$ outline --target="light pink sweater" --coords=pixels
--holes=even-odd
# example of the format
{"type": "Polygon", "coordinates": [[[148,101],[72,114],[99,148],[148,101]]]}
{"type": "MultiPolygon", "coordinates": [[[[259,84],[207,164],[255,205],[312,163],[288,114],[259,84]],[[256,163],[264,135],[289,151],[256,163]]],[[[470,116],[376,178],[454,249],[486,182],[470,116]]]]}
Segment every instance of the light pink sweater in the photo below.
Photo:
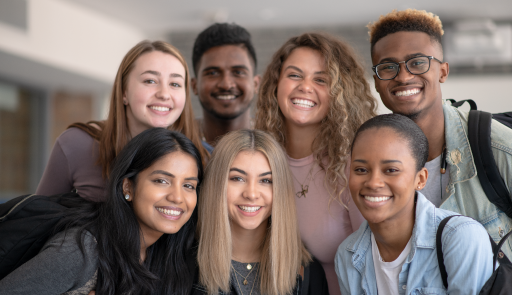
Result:
{"type": "MultiPolygon", "coordinates": [[[[294,177],[294,186],[295,192],[301,191],[299,180],[303,185],[308,183],[306,179],[312,166],[312,179],[309,181],[309,190],[306,197],[297,198],[296,203],[299,227],[302,240],[309,251],[314,256],[319,260],[323,267],[326,274],[330,295],[340,295],[340,291],[334,267],[334,258],[338,247],[345,238],[358,229],[364,219],[352,200],[347,186],[342,195],[343,200],[350,200],[348,203],[349,211],[336,201],[332,201],[329,207],[329,202],[330,196],[328,191],[324,186],[324,181],[325,173],[314,160],[313,155],[304,158],[298,159],[287,158],[294,177]]],[[[348,179],[349,170],[347,167],[346,171],[348,179]]]]}

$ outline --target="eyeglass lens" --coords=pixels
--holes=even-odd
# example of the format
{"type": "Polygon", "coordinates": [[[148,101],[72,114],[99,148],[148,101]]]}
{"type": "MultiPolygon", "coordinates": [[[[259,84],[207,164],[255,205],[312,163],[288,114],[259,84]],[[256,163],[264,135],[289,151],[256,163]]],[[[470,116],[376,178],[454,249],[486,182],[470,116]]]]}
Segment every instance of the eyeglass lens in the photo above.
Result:
{"type": "MultiPolygon", "coordinates": [[[[422,74],[428,71],[430,64],[430,59],[427,57],[418,57],[410,59],[406,62],[406,67],[411,74],[422,74]]],[[[398,72],[400,67],[398,63],[393,63],[383,63],[376,66],[376,71],[378,76],[382,79],[392,79],[396,76],[398,72]]]]}

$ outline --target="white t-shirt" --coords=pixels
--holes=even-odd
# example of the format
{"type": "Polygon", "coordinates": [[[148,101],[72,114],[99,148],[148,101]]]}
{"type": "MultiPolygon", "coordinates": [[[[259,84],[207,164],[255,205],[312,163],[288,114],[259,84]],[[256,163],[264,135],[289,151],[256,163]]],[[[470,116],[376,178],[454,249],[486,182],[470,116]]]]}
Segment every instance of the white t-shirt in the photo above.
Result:
{"type": "Polygon", "coordinates": [[[425,186],[421,191],[429,201],[430,201],[438,208],[446,198],[447,196],[446,188],[448,184],[449,180],[449,166],[446,167],[446,174],[440,174],[441,163],[441,159],[442,155],[440,155],[433,160],[426,162],[425,167],[428,172],[428,177],[427,182],[425,186]]]}
{"type": "Polygon", "coordinates": [[[398,286],[399,275],[402,269],[404,263],[411,250],[411,240],[409,240],[406,246],[402,252],[396,260],[391,262],[384,262],[380,255],[380,253],[373,234],[371,232],[372,252],[377,284],[377,289],[379,294],[392,295],[399,295],[398,286]]]}

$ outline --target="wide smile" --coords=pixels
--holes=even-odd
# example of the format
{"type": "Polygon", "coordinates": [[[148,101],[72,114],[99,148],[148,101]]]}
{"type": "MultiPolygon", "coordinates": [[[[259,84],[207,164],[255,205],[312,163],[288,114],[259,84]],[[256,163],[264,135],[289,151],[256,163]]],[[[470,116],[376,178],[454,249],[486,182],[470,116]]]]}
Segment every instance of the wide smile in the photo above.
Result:
{"type": "Polygon", "coordinates": [[[241,205],[237,205],[237,207],[241,213],[245,216],[250,216],[248,217],[256,216],[260,211],[262,207],[263,206],[253,206],[241,205]]]}
{"type": "Polygon", "coordinates": [[[160,106],[156,106],[152,105],[147,107],[157,112],[161,112],[165,113],[171,111],[172,109],[172,107],[160,106]]]}
{"type": "Polygon", "coordinates": [[[171,207],[172,208],[166,207],[168,208],[162,207],[156,207],[157,211],[161,213],[164,217],[168,219],[175,220],[179,219],[184,213],[183,209],[179,208],[171,207]]]}
{"type": "Polygon", "coordinates": [[[393,95],[398,97],[405,98],[410,98],[415,95],[416,95],[423,91],[422,90],[421,88],[414,88],[410,89],[393,91],[392,92],[393,95]]]}
{"type": "Polygon", "coordinates": [[[316,106],[317,105],[314,101],[306,99],[300,98],[292,98],[291,101],[293,105],[301,109],[310,109],[316,106]]]}
{"type": "Polygon", "coordinates": [[[393,196],[377,195],[371,195],[373,196],[367,195],[360,195],[364,200],[365,204],[370,207],[379,207],[387,203],[392,197],[393,196]]]}

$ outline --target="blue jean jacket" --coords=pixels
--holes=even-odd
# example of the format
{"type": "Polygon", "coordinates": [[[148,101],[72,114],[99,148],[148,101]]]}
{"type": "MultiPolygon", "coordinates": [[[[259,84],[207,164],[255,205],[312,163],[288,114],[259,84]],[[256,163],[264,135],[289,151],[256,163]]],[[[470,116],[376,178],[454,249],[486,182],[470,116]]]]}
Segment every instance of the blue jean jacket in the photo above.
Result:
{"type": "MultiPolygon", "coordinates": [[[[489,201],[480,184],[467,136],[468,130],[468,113],[459,110],[447,104],[443,105],[445,125],[445,134],[447,153],[447,163],[449,167],[450,180],[447,186],[447,199],[441,204],[440,208],[456,212],[477,219],[485,228],[497,244],[504,235],[512,229],[512,221],[508,216],[489,201]]],[[[512,185],[512,130],[493,119],[491,126],[491,144],[494,157],[501,175],[510,192],[512,185]]],[[[512,239],[508,239],[502,248],[508,258],[512,258],[512,239]]]]}
{"type": "MultiPolygon", "coordinates": [[[[442,219],[456,213],[437,208],[420,193],[418,193],[416,208],[416,217],[411,239],[411,251],[402,267],[399,277],[399,294],[478,294],[492,273],[492,251],[490,242],[486,231],[479,223],[472,219],[465,217],[455,217],[450,220],[443,231],[442,240],[444,261],[448,276],[448,289],[444,288],[438,265],[436,250],[436,233],[438,226],[442,219]]],[[[372,254],[371,231],[366,220],[358,230],[351,235],[339,246],[335,259],[335,268],[342,295],[357,294],[378,295],[377,284],[372,254]]]]}

